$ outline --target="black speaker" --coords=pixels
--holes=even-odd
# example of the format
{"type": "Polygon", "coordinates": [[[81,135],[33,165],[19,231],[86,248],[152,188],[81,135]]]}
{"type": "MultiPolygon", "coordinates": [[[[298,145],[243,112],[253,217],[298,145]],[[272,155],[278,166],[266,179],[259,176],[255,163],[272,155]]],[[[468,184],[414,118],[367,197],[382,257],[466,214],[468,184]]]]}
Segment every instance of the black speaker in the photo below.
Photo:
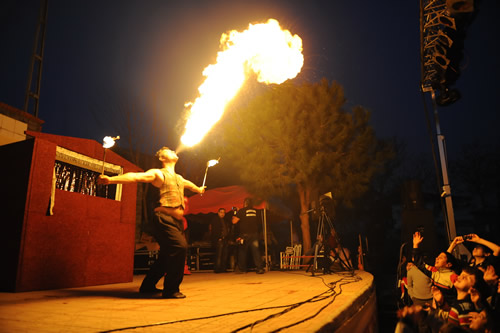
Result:
{"type": "Polygon", "coordinates": [[[411,253],[411,249],[413,248],[413,236],[414,232],[418,231],[425,237],[419,247],[427,256],[435,256],[437,252],[443,250],[441,246],[438,249],[436,230],[432,212],[431,210],[421,209],[413,209],[409,210],[405,209],[402,212],[402,222],[401,235],[402,243],[406,242],[407,244],[406,248],[409,253],[407,253],[408,257],[411,253]]]}
{"type": "Polygon", "coordinates": [[[423,209],[423,201],[421,189],[421,185],[420,181],[416,180],[408,180],[403,183],[401,193],[402,197],[403,209],[423,209]]]}

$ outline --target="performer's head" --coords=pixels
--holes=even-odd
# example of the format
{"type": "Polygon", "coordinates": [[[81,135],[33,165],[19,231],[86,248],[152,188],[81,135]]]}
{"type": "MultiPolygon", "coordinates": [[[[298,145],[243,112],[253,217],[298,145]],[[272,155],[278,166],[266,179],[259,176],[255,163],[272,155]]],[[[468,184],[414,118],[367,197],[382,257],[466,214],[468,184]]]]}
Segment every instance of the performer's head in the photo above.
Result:
{"type": "Polygon", "coordinates": [[[218,212],[218,216],[221,218],[225,218],[224,217],[226,213],[226,212],[225,208],[219,208],[218,212]]]}
{"type": "Polygon", "coordinates": [[[178,157],[176,153],[167,147],[163,146],[160,150],[156,152],[155,156],[157,156],[159,160],[163,163],[175,163],[178,161],[178,157]]]}
{"type": "Polygon", "coordinates": [[[253,207],[253,202],[251,198],[249,197],[248,197],[244,199],[244,207],[253,207]]]}

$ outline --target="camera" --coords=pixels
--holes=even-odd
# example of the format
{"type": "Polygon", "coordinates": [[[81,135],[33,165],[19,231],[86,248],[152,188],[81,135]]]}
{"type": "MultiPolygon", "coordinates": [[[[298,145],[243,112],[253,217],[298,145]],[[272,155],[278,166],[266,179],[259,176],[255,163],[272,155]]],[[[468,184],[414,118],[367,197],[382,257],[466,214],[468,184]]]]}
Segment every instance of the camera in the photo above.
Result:
{"type": "Polygon", "coordinates": [[[462,237],[464,241],[468,241],[472,239],[472,236],[470,235],[463,235],[462,237]]]}

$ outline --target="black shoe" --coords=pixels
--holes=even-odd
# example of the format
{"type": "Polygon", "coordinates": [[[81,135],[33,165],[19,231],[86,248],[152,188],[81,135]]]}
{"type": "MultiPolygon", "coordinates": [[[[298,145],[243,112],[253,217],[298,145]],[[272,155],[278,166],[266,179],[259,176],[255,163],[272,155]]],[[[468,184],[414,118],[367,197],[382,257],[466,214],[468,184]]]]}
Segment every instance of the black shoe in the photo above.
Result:
{"type": "Polygon", "coordinates": [[[259,269],[255,272],[258,274],[264,274],[265,273],[264,269],[259,269]]]}
{"type": "Polygon", "coordinates": [[[162,290],[155,287],[145,287],[141,286],[139,290],[140,293],[151,293],[149,294],[157,293],[161,293],[162,291],[162,290]]]}
{"type": "Polygon", "coordinates": [[[243,274],[247,272],[246,270],[243,270],[238,267],[235,267],[234,272],[234,273],[239,274],[243,274]]]}
{"type": "Polygon", "coordinates": [[[175,292],[171,294],[164,294],[163,293],[162,298],[173,299],[181,299],[186,298],[186,296],[180,292],[175,292]]]}

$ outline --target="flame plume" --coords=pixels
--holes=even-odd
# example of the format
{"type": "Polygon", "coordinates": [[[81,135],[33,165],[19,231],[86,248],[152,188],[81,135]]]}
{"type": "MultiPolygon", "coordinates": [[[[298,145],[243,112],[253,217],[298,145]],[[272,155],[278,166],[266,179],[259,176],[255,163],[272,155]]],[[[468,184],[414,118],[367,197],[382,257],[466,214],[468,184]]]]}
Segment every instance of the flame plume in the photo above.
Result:
{"type": "Polygon", "coordinates": [[[183,146],[190,147],[200,142],[210,129],[221,117],[227,104],[238,92],[244,83],[249,72],[254,72],[259,82],[269,84],[273,83],[280,84],[287,80],[295,77],[301,70],[304,60],[302,53],[302,39],[297,35],[293,35],[287,30],[282,30],[277,20],[269,19],[266,23],[250,24],[248,29],[242,32],[234,30],[223,34],[220,41],[222,51],[218,52],[216,63],[206,67],[202,74],[207,78],[198,89],[200,96],[192,103],[186,103],[189,115],[181,142],[183,146]]]}

